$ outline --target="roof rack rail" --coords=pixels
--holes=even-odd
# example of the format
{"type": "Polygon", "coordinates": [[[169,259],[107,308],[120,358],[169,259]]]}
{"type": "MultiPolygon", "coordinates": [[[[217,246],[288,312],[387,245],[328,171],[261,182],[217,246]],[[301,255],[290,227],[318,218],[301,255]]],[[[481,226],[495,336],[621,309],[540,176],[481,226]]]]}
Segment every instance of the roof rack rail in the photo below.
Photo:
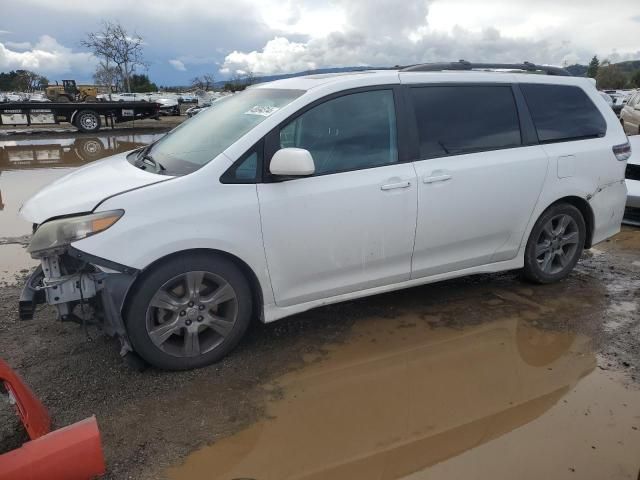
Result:
{"type": "Polygon", "coordinates": [[[464,60],[459,60],[458,62],[440,63],[427,63],[408,66],[400,69],[401,72],[424,72],[435,71],[458,70],[491,69],[496,69],[519,70],[531,72],[543,72],[548,75],[561,76],[572,76],[568,71],[560,67],[537,65],[526,61],[521,64],[481,63],[474,63],[464,60]]]}

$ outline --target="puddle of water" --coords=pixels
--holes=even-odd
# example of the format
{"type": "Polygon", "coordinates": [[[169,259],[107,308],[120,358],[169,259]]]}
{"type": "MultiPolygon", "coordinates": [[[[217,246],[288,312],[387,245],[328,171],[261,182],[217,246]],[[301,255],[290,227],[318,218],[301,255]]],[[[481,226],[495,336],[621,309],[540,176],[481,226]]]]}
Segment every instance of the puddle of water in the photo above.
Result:
{"type": "MultiPolygon", "coordinates": [[[[369,319],[357,323],[348,342],[329,346],[327,356],[264,386],[268,396],[265,419],[242,431],[190,455],[183,464],[167,471],[169,478],[179,480],[252,478],[257,480],[312,479],[393,479],[406,477],[489,442],[547,415],[597,364],[588,337],[568,332],[538,329],[518,315],[502,320],[462,329],[432,328],[416,314],[389,319],[369,319]]],[[[558,430],[550,426],[545,436],[562,436],[569,449],[583,445],[582,440],[574,437],[570,430],[558,430]]],[[[530,450],[530,467],[535,470],[540,458],[530,450]]],[[[524,452],[529,444],[524,438],[518,445],[524,452]]],[[[585,417],[581,411],[574,414],[576,423],[585,417]]],[[[609,399],[603,397],[596,401],[606,403],[609,399]]]]}
{"type": "Polygon", "coordinates": [[[39,263],[32,259],[23,246],[18,244],[9,244],[7,245],[0,245],[0,285],[5,284],[16,284],[16,275],[24,273],[23,270],[30,270],[39,263]]]}
{"type": "Polygon", "coordinates": [[[640,228],[635,227],[623,226],[620,232],[609,240],[605,242],[598,244],[597,248],[601,250],[607,251],[615,249],[631,250],[640,251],[640,228]]]}
{"type": "Polygon", "coordinates": [[[30,138],[26,140],[0,140],[0,238],[20,236],[31,233],[31,225],[19,218],[17,212],[22,203],[47,184],[68,173],[73,169],[98,159],[136,148],[154,141],[164,134],[122,135],[106,135],[102,134],[96,137],[69,135],[58,138],[30,138]]]}
{"type": "Polygon", "coordinates": [[[485,443],[459,456],[425,471],[409,476],[404,480],[424,480],[428,478],[449,479],[508,479],[538,480],[542,478],[563,479],[624,479],[637,480],[640,468],[640,392],[624,386],[624,379],[597,369],[544,415],[507,435],[485,443]]]}

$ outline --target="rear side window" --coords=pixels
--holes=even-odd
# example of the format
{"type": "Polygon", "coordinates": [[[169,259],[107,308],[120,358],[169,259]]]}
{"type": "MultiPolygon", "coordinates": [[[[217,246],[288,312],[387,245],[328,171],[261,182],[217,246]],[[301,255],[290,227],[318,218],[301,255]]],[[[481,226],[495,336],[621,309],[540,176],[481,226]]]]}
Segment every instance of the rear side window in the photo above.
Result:
{"type": "Polygon", "coordinates": [[[411,94],[415,112],[420,144],[420,158],[424,159],[452,155],[520,146],[522,142],[517,110],[511,86],[472,86],[461,85],[457,86],[432,86],[411,88],[411,94]]]}
{"type": "Polygon", "coordinates": [[[540,143],[546,143],[600,137],[604,136],[606,132],[606,123],[599,111],[584,91],[580,87],[561,85],[529,84],[520,85],[532,116],[540,143]]]}

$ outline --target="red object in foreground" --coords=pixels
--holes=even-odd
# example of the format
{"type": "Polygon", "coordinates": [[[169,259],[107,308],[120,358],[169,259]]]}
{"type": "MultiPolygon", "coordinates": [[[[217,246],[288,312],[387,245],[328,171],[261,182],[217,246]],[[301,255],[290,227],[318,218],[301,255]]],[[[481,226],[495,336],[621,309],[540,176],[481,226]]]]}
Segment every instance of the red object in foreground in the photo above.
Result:
{"type": "Polygon", "coordinates": [[[23,423],[31,440],[21,447],[0,456],[0,480],[87,480],[105,474],[105,466],[98,427],[95,417],[91,417],[61,429],[50,432],[50,418],[46,409],[21,379],[4,361],[0,360],[0,379],[16,403],[17,412],[23,423]]]}

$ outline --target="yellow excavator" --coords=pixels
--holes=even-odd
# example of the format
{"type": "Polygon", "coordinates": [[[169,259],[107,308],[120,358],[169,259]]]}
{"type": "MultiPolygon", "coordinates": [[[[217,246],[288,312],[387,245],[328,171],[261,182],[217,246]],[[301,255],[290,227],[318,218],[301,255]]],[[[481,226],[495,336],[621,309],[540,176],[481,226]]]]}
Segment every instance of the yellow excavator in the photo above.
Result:
{"type": "Polygon", "coordinates": [[[46,87],[45,92],[48,99],[54,102],[93,102],[97,101],[97,96],[98,92],[96,86],[88,85],[76,85],[75,80],[62,80],[62,85],[58,85],[57,81],[55,85],[50,85],[46,87]]]}

